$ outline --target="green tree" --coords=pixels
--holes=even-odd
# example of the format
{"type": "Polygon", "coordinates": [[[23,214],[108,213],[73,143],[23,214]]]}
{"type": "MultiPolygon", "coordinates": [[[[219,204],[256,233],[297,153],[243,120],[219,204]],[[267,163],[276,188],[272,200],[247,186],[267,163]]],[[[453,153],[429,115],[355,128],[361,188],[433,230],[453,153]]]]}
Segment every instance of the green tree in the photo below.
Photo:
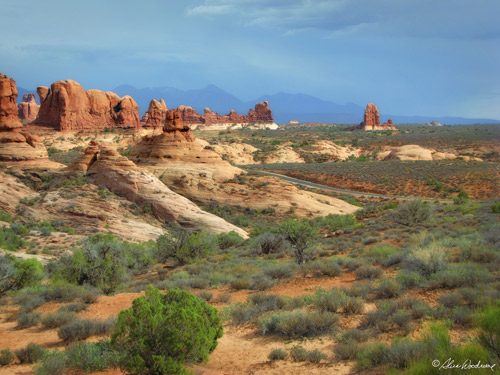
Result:
{"type": "Polygon", "coordinates": [[[498,306],[493,306],[487,308],[477,316],[477,320],[476,325],[480,328],[479,341],[482,346],[486,348],[496,356],[499,361],[500,359],[500,305],[498,306]]]}
{"type": "Polygon", "coordinates": [[[222,337],[223,329],[218,315],[217,310],[188,292],[175,289],[163,294],[151,286],[147,288],[145,297],[135,299],[131,308],[120,312],[115,332],[112,336],[112,345],[123,354],[121,367],[132,374],[143,375],[178,374],[187,374],[190,372],[184,368],[184,364],[200,363],[208,360],[208,354],[215,350],[218,338],[222,337]]]}
{"type": "Polygon", "coordinates": [[[175,259],[180,266],[205,256],[217,250],[218,246],[213,236],[205,232],[194,233],[188,230],[177,227],[170,227],[169,233],[159,237],[157,241],[156,257],[159,262],[163,262],[169,259],[175,259]]]}
{"type": "Polygon", "coordinates": [[[279,228],[279,232],[289,241],[294,251],[294,257],[297,264],[301,264],[307,261],[311,260],[312,256],[309,250],[317,234],[317,229],[308,221],[304,219],[300,221],[292,219],[289,219],[282,223],[279,228]]]}
{"type": "Polygon", "coordinates": [[[38,285],[44,276],[43,265],[35,259],[20,260],[16,260],[11,256],[4,256],[0,258],[0,294],[1,294],[9,290],[17,290],[25,287],[38,285]]]}

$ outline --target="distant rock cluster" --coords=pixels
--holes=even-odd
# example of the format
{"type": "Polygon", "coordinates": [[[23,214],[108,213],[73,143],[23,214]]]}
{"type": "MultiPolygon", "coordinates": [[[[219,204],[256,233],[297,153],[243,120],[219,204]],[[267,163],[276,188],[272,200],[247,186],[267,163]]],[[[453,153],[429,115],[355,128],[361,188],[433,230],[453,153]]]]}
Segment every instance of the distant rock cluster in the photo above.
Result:
{"type": "Polygon", "coordinates": [[[26,123],[33,122],[37,117],[39,111],[40,105],[36,103],[35,97],[35,93],[30,93],[23,95],[22,101],[18,105],[18,114],[20,119],[26,123]]]}
{"type": "Polygon", "coordinates": [[[364,121],[360,124],[359,128],[363,130],[369,131],[378,130],[397,130],[393,124],[390,118],[387,123],[380,124],[380,114],[377,106],[373,103],[369,103],[366,108],[364,114],[364,121]]]}
{"type": "Polygon", "coordinates": [[[84,90],[81,85],[72,80],[54,82],[50,88],[44,86],[38,87],[37,91],[40,97],[41,106],[35,124],[49,126],[61,131],[100,130],[106,128],[128,128],[137,129],[141,127],[137,103],[129,96],[120,97],[112,92],[104,92],[100,90],[84,90]]]}

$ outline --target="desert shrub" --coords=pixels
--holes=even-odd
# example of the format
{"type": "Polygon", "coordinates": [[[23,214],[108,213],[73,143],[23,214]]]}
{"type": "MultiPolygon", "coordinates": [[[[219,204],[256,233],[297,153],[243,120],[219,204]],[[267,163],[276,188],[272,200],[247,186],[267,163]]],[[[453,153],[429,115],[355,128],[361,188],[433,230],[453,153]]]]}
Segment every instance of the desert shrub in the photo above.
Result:
{"type": "Polygon", "coordinates": [[[353,340],[345,340],[340,342],[335,346],[334,351],[338,358],[342,360],[351,360],[355,358],[359,349],[359,343],[353,340]]]}
{"type": "Polygon", "coordinates": [[[475,320],[475,325],[480,329],[479,338],[480,344],[491,352],[498,359],[500,359],[500,306],[491,306],[478,313],[475,320]]]}
{"type": "Polygon", "coordinates": [[[284,253],[288,251],[290,245],[283,235],[281,234],[269,232],[265,232],[254,239],[254,247],[257,254],[273,254],[284,253]]]}
{"type": "Polygon", "coordinates": [[[310,263],[310,268],[316,276],[321,276],[336,277],[342,274],[342,269],[340,265],[336,261],[332,260],[318,260],[310,263]]]}
{"type": "Polygon", "coordinates": [[[41,316],[39,313],[35,313],[29,312],[30,313],[22,312],[17,316],[17,329],[23,329],[31,327],[37,325],[41,320],[41,316]]]}
{"type": "Polygon", "coordinates": [[[95,335],[101,335],[110,334],[113,330],[116,322],[115,319],[102,320],[87,320],[81,319],[72,321],[64,325],[59,328],[58,333],[59,338],[65,341],[70,341],[83,340],[95,335]]]}
{"type": "Polygon", "coordinates": [[[61,351],[56,350],[46,353],[43,357],[40,362],[36,367],[36,375],[62,375],[66,373],[67,369],[67,356],[65,352],[61,352],[61,351]]]}
{"type": "Polygon", "coordinates": [[[356,224],[356,219],[354,215],[346,214],[348,215],[340,215],[330,214],[324,217],[315,218],[312,223],[320,227],[326,227],[331,231],[335,231],[351,227],[356,224]]]}
{"type": "Polygon", "coordinates": [[[279,360],[285,360],[288,355],[286,351],[282,349],[278,348],[277,349],[273,349],[270,353],[269,352],[268,359],[272,361],[279,360]]]}
{"type": "Polygon", "coordinates": [[[401,329],[408,330],[411,322],[412,317],[410,313],[406,311],[402,310],[399,310],[394,313],[392,317],[392,321],[401,329]]]}
{"type": "Polygon", "coordinates": [[[376,267],[367,265],[364,265],[355,270],[356,279],[358,280],[365,279],[371,279],[380,277],[382,273],[381,269],[376,267]]]}
{"type": "Polygon", "coordinates": [[[10,255],[0,257],[0,295],[10,290],[18,290],[27,287],[38,285],[44,276],[43,269],[43,265],[35,259],[20,260],[16,260],[10,255]]]}
{"type": "Polygon", "coordinates": [[[444,306],[448,308],[452,308],[459,305],[463,302],[462,296],[457,292],[454,292],[450,293],[444,294],[439,297],[439,302],[444,306]]]}
{"type": "Polygon", "coordinates": [[[469,202],[469,197],[467,193],[464,191],[462,189],[454,199],[454,204],[458,204],[456,205],[463,204],[469,202]]]}
{"type": "MultiPolygon", "coordinates": [[[[29,313],[46,303],[47,301],[44,296],[38,295],[28,292],[27,290],[34,291],[30,289],[23,289],[16,297],[16,301],[20,306],[20,313],[29,313]]],[[[38,288],[36,288],[35,291],[38,292],[38,288]]]]}
{"type": "Polygon", "coordinates": [[[65,305],[60,307],[58,311],[63,312],[79,312],[85,310],[88,306],[87,304],[83,303],[73,303],[75,304],[71,304],[65,305]]]}
{"type": "Polygon", "coordinates": [[[41,291],[41,295],[46,301],[69,302],[73,301],[78,298],[81,294],[81,287],[69,283],[69,282],[62,280],[57,281],[53,282],[49,285],[45,286],[41,291]]]}
{"type": "Polygon", "coordinates": [[[120,312],[116,330],[112,337],[113,346],[124,355],[120,366],[131,373],[164,374],[187,374],[184,363],[198,363],[207,360],[209,355],[217,346],[217,339],[222,336],[222,326],[216,309],[185,291],[171,290],[166,294],[162,294],[156,289],[149,287],[146,291],[146,296],[135,299],[131,308],[120,312]]]}
{"type": "Polygon", "coordinates": [[[392,343],[388,350],[386,354],[386,362],[400,369],[407,368],[412,362],[417,360],[423,356],[425,352],[425,347],[423,343],[416,341],[412,341],[408,339],[395,339],[392,343]]]}
{"type": "Polygon", "coordinates": [[[314,350],[307,351],[306,356],[306,361],[312,363],[319,364],[321,361],[326,359],[327,357],[327,355],[319,350],[318,349],[314,349],[314,350]]]}
{"type": "Polygon", "coordinates": [[[126,278],[127,272],[125,256],[119,241],[109,234],[99,234],[94,236],[90,236],[83,242],[83,248],[77,250],[70,256],[67,255],[60,258],[62,265],[59,271],[65,280],[76,283],[80,285],[88,284],[101,289],[106,293],[112,293],[126,278]]]}
{"type": "Polygon", "coordinates": [[[30,363],[28,364],[34,363],[41,359],[43,355],[48,351],[41,346],[33,342],[28,344],[25,348],[15,350],[16,356],[21,363],[30,363]]]}
{"type": "Polygon", "coordinates": [[[364,281],[360,282],[359,281],[352,284],[351,288],[346,291],[346,294],[351,297],[360,297],[364,298],[368,296],[372,291],[373,290],[373,286],[371,282],[368,282],[364,281]]]}
{"type": "Polygon", "coordinates": [[[57,312],[44,316],[41,321],[43,326],[47,328],[57,328],[62,326],[76,319],[76,313],[68,311],[57,311],[57,312]]]}
{"type": "Polygon", "coordinates": [[[345,302],[343,308],[343,312],[347,314],[361,314],[364,310],[364,301],[362,298],[358,297],[349,297],[345,302]]]}
{"type": "Polygon", "coordinates": [[[422,223],[429,219],[431,213],[429,205],[418,200],[412,200],[402,204],[396,209],[392,211],[392,217],[394,221],[398,223],[406,226],[410,226],[422,223]]]}
{"type": "Polygon", "coordinates": [[[422,318],[427,315],[428,315],[431,309],[429,305],[420,299],[417,298],[407,297],[396,302],[396,309],[403,309],[408,311],[413,319],[418,319],[422,318]]]}
{"type": "Polygon", "coordinates": [[[309,221],[305,220],[297,221],[299,220],[288,219],[279,226],[279,231],[286,239],[290,244],[293,249],[295,262],[300,265],[311,260],[313,260],[314,256],[311,251],[311,247],[317,235],[317,230],[309,221]]]}
{"type": "Polygon", "coordinates": [[[406,289],[410,289],[419,287],[422,283],[424,281],[424,277],[422,275],[418,274],[420,273],[404,270],[400,272],[396,278],[401,285],[406,289]]]}
{"type": "Polygon", "coordinates": [[[336,312],[344,306],[348,299],[347,295],[342,290],[338,289],[333,289],[329,291],[321,291],[317,293],[314,297],[313,303],[316,308],[321,311],[336,312]]]}
{"type": "Polygon", "coordinates": [[[408,255],[404,262],[404,267],[410,271],[418,272],[421,275],[427,278],[436,273],[445,269],[448,264],[446,260],[446,253],[444,249],[438,246],[428,246],[428,247],[415,250],[408,255]]]}
{"type": "Polygon", "coordinates": [[[255,290],[263,291],[272,288],[276,284],[275,280],[267,276],[258,275],[254,275],[256,276],[253,276],[252,281],[249,287],[250,289],[255,290]]]}
{"type": "Polygon", "coordinates": [[[377,310],[368,312],[364,318],[364,325],[370,327],[375,327],[380,328],[380,323],[389,324],[390,326],[392,316],[396,310],[396,306],[394,302],[390,301],[384,302],[377,305],[377,310]]]}
{"type": "Polygon", "coordinates": [[[231,309],[231,317],[234,324],[240,324],[251,320],[258,316],[262,315],[264,312],[282,309],[286,305],[286,301],[283,297],[271,294],[264,294],[258,293],[250,296],[248,302],[244,304],[238,304],[231,309]]]}
{"type": "Polygon", "coordinates": [[[208,233],[204,232],[192,233],[194,232],[177,227],[170,226],[170,233],[160,236],[157,241],[156,257],[159,262],[164,262],[170,259],[174,259],[179,265],[183,265],[204,257],[216,251],[218,247],[214,237],[208,233]]]}
{"type": "Polygon", "coordinates": [[[464,306],[459,306],[452,309],[451,316],[452,321],[457,324],[462,326],[466,326],[471,324],[473,319],[472,312],[473,311],[469,308],[464,306]]]}
{"type": "Polygon", "coordinates": [[[500,213],[500,202],[496,202],[491,205],[491,211],[494,213],[500,213]]]}
{"type": "Polygon", "coordinates": [[[14,355],[11,351],[12,350],[5,348],[7,349],[4,349],[0,350],[0,366],[6,366],[10,364],[14,359],[15,358],[14,355]]]}
{"type": "Polygon", "coordinates": [[[207,291],[202,291],[197,294],[198,298],[202,299],[203,300],[208,302],[209,301],[213,298],[213,294],[211,292],[207,291]]]}
{"type": "Polygon", "coordinates": [[[356,355],[357,365],[358,369],[368,369],[382,364],[386,362],[387,358],[387,354],[389,349],[387,345],[379,342],[380,343],[373,343],[362,345],[356,355]]]}
{"type": "Polygon", "coordinates": [[[235,279],[230,282],[230,285],[232,289],[238,290],[249,289],[251,284],[251,280],[244,278],[240,279],[235,279]]]}
{"type": "Polygon", "coordinates": [[[259,325],[263,335],[270,334],[275,334],[290,337],[297,337],[314,336],[330,332],[333,328],[338,319],[337,315],[327,312],[315,312],[294,311],[290,312],[276,313],[268,317],[264,318],[259,321],[259,325]]]}
{"type": "Polygon", "coordinates": [[[375,290],[375,294],[377,298],[391,298],[399,296],[403,292],[403,288],[397,279],[391,278],[381,279],[375,290]]]}
{"type": "Polygon", "coordinates": [[[448,288],[469,287],[473,287],[478,284],[487,282],[490,278],[490,275],[487,269],[483,266],[473,263],[460,263],[450,265],[448,268],[434,275],[433,284],[435,287],[448,288]]]}
{"type": "Polygon", "coordinates": [[[295,272],[297,268],[296,264],[285,262],[279,262],[279,263],[268,266],[262,272],[267,276],[273,279],[286,279],[295,277],[295,272]]]}
{"type": "Polygon", "coordinates": [[[66,350],[67,362],[67,366],[73,369],[88,372],[101,371],[110,368],[118,366],[120,359],[120,354],[114,350],[109,340],[106,340],[94,343],[89,342],[75,343],[69,346],[66,350]]]}
{"type": "Polygon", "coordinates": [[[302,346],[298,345],[294,345],[290,350],[290,357],[295,361],[299,362],[306,361],[307,355],[307,349],[302,346]]]}
{"type": "Polygon", "coordinates": [[[229,303],[232,297],[230,293],[226,292],[222,292],[224,293],[220,293],[214,298],[214,302],[225,303],[229,303]]]}
{"type": "Polygon", "coordinates": [[[363,256],[373,259],[376,263],[381,264],[399,252],[399,249],[393,246],[384,244],[380,244],[370,248],[364,252],[363,256]]]}
{"type": "Polygon", "coordinates": [[[229,248],[238,244],[241,243],[244,239],[239,235],[236,232],[232,231],[233,232],[217,234],[219,235],[216,236],[216,241],[220,249],[223,250],[229,248]]]}

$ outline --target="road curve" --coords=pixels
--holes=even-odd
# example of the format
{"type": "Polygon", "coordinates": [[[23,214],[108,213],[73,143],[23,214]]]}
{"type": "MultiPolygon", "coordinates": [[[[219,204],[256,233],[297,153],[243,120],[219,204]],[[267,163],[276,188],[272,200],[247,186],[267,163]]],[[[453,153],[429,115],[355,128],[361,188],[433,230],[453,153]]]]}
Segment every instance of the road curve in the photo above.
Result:
{"type": "Polygon", "coordinates": [[[298,185],[337,192],[356,196],[362,196],[394,199],[405,200],[416,199],[416,198],[435,201],[446,202],[450,202],[451,200],[438,199],[421,197],[407,197],[386,195],[366,192],[362,192],[342,189],[319,184],[275,173],[252,169],[242,168],[244,170],[249,173],[273,176],[283,179],[285,181],[298,185]]]}

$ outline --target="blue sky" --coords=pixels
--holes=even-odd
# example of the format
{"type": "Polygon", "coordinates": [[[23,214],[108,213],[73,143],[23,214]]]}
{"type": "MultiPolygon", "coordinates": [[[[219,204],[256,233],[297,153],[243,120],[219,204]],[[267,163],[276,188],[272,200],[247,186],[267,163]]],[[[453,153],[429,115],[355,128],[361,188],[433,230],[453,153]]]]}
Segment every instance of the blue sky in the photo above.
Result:
{"type": "Polygon", "coordinates": [[[56,0],[0,0],[0,72],[15,78],[19,86],[30,88],[69,78],[79,81],[86,89],[95,88],[110,90],[122,83],[140,87],[172,86],[182,89],[200,88],[212,83],[244,100],[278,92],[305,93],[341,104],[351,102],[362,105],[374,101],[384,113],[411,115],[485,117],[500,119],[500,0],[177,0],[88,0],[79,2],[56,0]]]}

